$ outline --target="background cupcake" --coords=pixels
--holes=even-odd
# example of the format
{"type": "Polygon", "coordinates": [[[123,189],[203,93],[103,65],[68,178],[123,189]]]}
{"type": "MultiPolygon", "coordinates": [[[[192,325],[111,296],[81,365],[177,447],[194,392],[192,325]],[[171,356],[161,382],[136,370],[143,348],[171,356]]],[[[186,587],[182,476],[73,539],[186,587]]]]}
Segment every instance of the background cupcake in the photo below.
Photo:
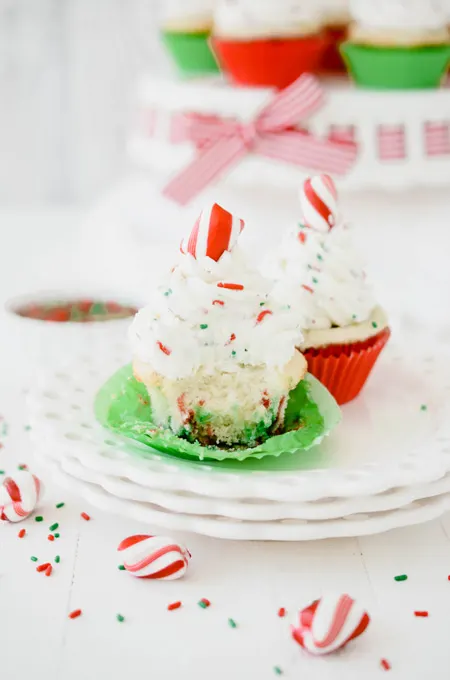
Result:
{"type": "Polygon", "coordinates": [[[247,85],[286,87],[304,72],[314,72],[319,69],[321,57],[326,46],[322,29],[319,6],[312,0],[222,0],[218,0],[218,5],[214,16],[213,47],[221,67],[235,83],[247,85]]]}
{"type": "Polygon", "coordinates": [[[397,88],[401,89],[430,88],[439,86],[450,58],[449,33],[447,26],[448,21],[442,0],[350,0],[350,8],[354,22],[350,29],[350,39],[341,48],[351,73],[356,83],[362,86],[378,88],[397,88]]]}
{"type": "Polygon", "coordinates": [[[322,70],[326,72],[345,72],[345,65],[340,50],[340,45],[347,39],[350,20],[349,4],[349,0],[320,0],[319,4],[321,8],[323,25],[328,44],[322,59],[322,70]]]}
{"type": "Polygon", "coordinates": [[[188,76],[199,75],[203,73],[217,72],[218,68],[214,57],[210,49],[208,42],[212,26],[214,0],[164,0],[162,22],[162,37],[165,44],[181,73],[188,76]]]}
{"type": "Polygon", "coordinates": [[[304,220],[287,234],[276,257],[274,270],[277,280],[274,292],[278,300],[289,305],[298,319],[304,336],[299,346],[308,362],[308,370],[324,384],[340,404],[350,401],[359,394],[390,334],[385,313],[377,303],[358,254],[352,242],[351,230],[341,219],[338,212],[336,188],[330,177],[323,175],[307,180],[300,191],[304,220]]]}
{"type": "Polygon", "coordinates": [[[306,361],[295,345],[301,335],[298,323],[290,311],[275,303],[268,294],[271,283],[250,268],[236,241],[245,224],[216,204],[201,214],[188,238],[182,243],[179,261],[164,284],[155,294],[150,304],[137,314],[130,330],[134,375],[146,386],[151,400],[152,420],[158,425],[170,429],[177,435],[202,444],[223,446],[240,445],[249,447],[257,445],[282,428],[289,392],[297,386],[306,372],[306,361]]]}

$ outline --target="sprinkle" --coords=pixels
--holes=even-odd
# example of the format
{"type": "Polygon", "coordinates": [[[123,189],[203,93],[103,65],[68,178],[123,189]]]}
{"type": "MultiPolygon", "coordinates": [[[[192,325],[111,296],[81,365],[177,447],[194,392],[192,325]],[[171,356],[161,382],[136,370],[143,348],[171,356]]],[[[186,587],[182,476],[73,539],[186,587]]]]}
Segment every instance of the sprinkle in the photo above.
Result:
{"type": "Polygon", "coordinates": [[[57,523],[52,524],[49,528],[49,530],[53,532],[54,531],[59,527],[59,524],[57,523]]]}
{"type": "Polygon", "coordinates": [[[324,260],[323,259],[322,255],[318,254],[317,257],[318,260],[320,261],[324,260]]]}
{"type": "Polygon", "coordinates": [[[312,281],[315,285],[316,284],[318,283],[318,279],[314,277],[312,277],[312,281]]]}
{"type": "Polygon", "coordinates": [[[28,466],[25,464],[19,464],[18,467],[19,470],[28,470],[28,466]]]}
{"type": "Polygon", "coordinates": [[[236,337],[236,336],[233,332],[230,336],[230,337],[227,343],[225,344],[228,345],[235,341],[236,337]]]}
{"type": "Polygon", "coordinates": [[[44,563],[38,566],[36,569],[37,572],[42,572],[46,570],[50,565],[51,567],[50,563],[46,562],[48,563],[44,563]]]}
{"type": "Polygon", "coordinates": [[[236,356],[236,352],[234,349],[231,353],[231,354],[233,357],[236,356]]]}
{"type": "Polygon", "coordinates": [[[53,570],[53,568],[51,564],[50,563],[45,571],[45,575],[48,577],[50,576],[53,570]]]}
{"type": "Polygon", "coordinates": [[[5,471],[4,470],[0,470],[0,475],[4,475],[5,473],[5,471]]]}
{"type": "Polygon", "coordinates": [[[225,305],[224,301],[217,299],[216,299],[212,301],[213,306],[214,305],[218,305],[223,306],[225,305]]]}
{"type": "Polygon", "coordinates": [[[168,605],[167,608],[170,612],[171,611],[175,610],[181,607],[182,605],[181,601],[177,601],[168,605]]]}
{"type": "Polygon", "coordinates": [[[391,669],[391,666],[389,662],[385,659],[381,659],[380,663],[382,668],[387,671],[391,669]]]}
{"type": "Polygon", "coordinates": [[[59,533],[55,533],[54,536],[55,539],[57,539],[61,536],[60,535],[59,533]]]}
{"type": "Polygon", "coordinates": [[[203,330],[208,328],[208,324],[200,324],[200,329],[202,329],[203,330]]]}
{"type": "Polygon", "coordinates": [[[406,581],[408,577],[407,576],[406,574],[402,574],[394,577],[394,580],[398,582],[406,581]]]}
{"type": "Polygon", "coordinates": [[[56,508],[59,509],[63,507],[64,507],[65,503],[63,502],[59,502],[61,503],[56,504],[56,508]]]}
{"type": "Polygon", "coordinates": [[[172,289],[169,288],[168,290],[164,292],[164,296],[166,296],[166,297],[172,294],[173,293],[172,289]]]}
{"type": "Polygon", "coordinates": [[[71,619],[74,619],[78,617],[82,614],[82,610],[80,609],[76,609],[78,610],[74,610],[67,616],[71,619]]]}
{"type": "Polygon", "coordinates": [[[276,675],[282,675],[283,673],[282,669],[278,666],[275,666],[273,670],[276,675]]]}
{"type": "Polygon", "coordinates": [[[265,311],[261,311],[257,317],[256,322],[258,324],[260,324],[267,315],[272,315],[273,313],[272,311],[268,310],[263,310],[265,311]]]}
{"type": "Polygon", "coordinates": [[[85,520],[88,521],[90,521],[91,517],[87,514],[88,513],[82,512],[80,516],[85,520]]]}
{"type": "Polygon", "coordinates": [[[352,314],[352,320],[356,320],[357,319],[357,315],[356,314],[352,314]]]}
{"type": "Polygon", "coordinates": [[[264,306],[265,304],[264,300],[263,302],[258,303],[260,304],[260,306],[264,306]]]}
{"type": "Polygon", "coordinates": [[[237,623],[231,618],[229,618],[228,620],[228,624],[232,629],[237,628],[237,623]]]}
{"type": "Polygon", "coordinates": [[[58,564],[60,563],[60,556],[58,555],[56,555],[54,559],[55,563],[58,564]]]}
{"type": "Polygon", "coordinates": [[[199,606],[204,609],[208,608],[211,604],[209,600],[205,598],[202,598],[198,603],[199,606]]]}
{"type": "Polygon", "coordinates": [[[119,613],[116,616],[117,621],[119,622],[123,622],[125,621],[125,617],[119,613]]]}
{"type": "Polygon", "coordinates": [[[162,352],[168,356],[170,355],[172,351],[167,347],[159,341],[157,341],[157,345],[162,352]]]}
{"type": "Polygon", "coordinates": [[[118,569],[121,570],[125,570],[125,566],[123,564],[119,564],[121,565],[118,565],[118,569]]]}
{"type": "Polygon", "coordinates": [[[428,611],[415,611],[414,614],[416,617],[425,618],[429,616],[429,615],[428,611]]]}
{"type": "Polygon", "coordinates": [[[306,235],[302,230],[298,235],[299,240],[303,245],[306,241],[306,235]]]}
{"type": "Polygon", "coordinates": [[[55,537],[51,534],[49,534],[47,538],[48,538],[49,541],[54,541],[55,539],[55,537]]]}
{"type": "Polygon", "coordinates": [[[18,533],[18,537],[21,538],[22,538],[26,535],[26,531],[23,527],[18,533]]]}
{"type": "Polygon", "coordinates": [[[44,520],[43,516],[36,516],[35,519],[36,522],[42,522],[44,520]]]}
{"type": "Polygon", "coordinates": [[[30,431],[32,429],[31,426],[32,425],[26,425],[24,428],[25,431],[30,431]]]}
{"type": "Polygon", "coordinates": [[[216,287],[232,290],[244,290],[244,286],[240,284],[233,283],[219,282],[216,287]]]}
{"type": "Polygon", "coordinates": [[[423,411],[427,411],[427,407],[428,408],[426,404],[422,404],[420,408],[422,412],[423,411]]]}
{"type": "Polygon", "coordinates": [[[302,288],[311,293],[314,293],[314,291],[311,287],[304,284],[303,283],[302,288]]]}
{"type": "Polygon", "coordinates": [[[286,609],[283,607],[281,607],[278,611],[278,616],[282,618],[285,617],[286,613],[286,609]]]}
{"type": "Polygon", "coordinates": [[[36,562],[38,561],[38,558],[35,556],[31,556],[30,559],[31,561],[36,562]]]}
{"type": "Polygon", "coordinates": [[[372,322],[372,326],[374,329],[378,328],[378,324],[374,321],[372,322]]]}

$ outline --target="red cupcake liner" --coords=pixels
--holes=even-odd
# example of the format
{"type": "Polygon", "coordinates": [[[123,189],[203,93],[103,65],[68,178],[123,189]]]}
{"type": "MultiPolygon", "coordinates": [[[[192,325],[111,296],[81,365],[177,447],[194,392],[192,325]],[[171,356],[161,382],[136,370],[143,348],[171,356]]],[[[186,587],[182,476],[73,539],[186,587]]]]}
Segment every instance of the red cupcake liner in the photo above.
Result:
{"type": "Polygon", "coordinates": [[[342,42],[348,39],[348,30],[347,26],[329,26],[326,30],[326,35],[328,44],[322,56],[321,67],[321,72],[329,74],[346,73],[347,71],[345,63],[339,49],[342,42]]]}
{"type": "Polygon", "coordinates": [[[325,347],[307,349],[303,353],[308,363],[308,371],[320,381],[329,391],[340,405],[347,403],[357,397],[367,380],[380,354],[387,342],[391,334],[390,329],[387,328],[364,342],[336,345],[329,345],[325,347]]]}
{"type": "Polygon", "coordinates": [[[279,88],[285,88],[305,72],[317,72],[320,68],[321,59],[328,43],[323,33],[317,35],[297,38],[263,39],[242,41],[232,40],[226,40],[216,37],[211,38],[211,45],[221,69],[229,75],[230,79],[238,85],[257,86],[269,86],[279,88]]]}

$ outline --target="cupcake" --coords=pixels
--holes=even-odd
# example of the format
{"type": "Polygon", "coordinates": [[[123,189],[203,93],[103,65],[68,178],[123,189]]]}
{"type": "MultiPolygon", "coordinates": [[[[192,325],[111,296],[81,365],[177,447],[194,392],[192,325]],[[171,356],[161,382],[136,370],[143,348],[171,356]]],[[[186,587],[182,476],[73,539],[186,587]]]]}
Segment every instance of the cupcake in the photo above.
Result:
{"type": "Polygon", "coordinates": [[[212,26],[214,0],[164,0],[161,32],[163,41],[182,75],[193,76],[209,73],[218,72],[218,68],[208,42],[212,26]]]}
{"type": "Polygon", "coordinates": [[[306,180],[301,191],[301,202],[304,220],[287,234],[272,264],[277,281],[274,290],[276,300],[291,307],[302,328],[303,339],[297,344],[308,362],[308,370],[324,384],[340,405],[353,399],[359,394],[390,335],[386,314],[377,303],[360,259],[352,243],[351,229],[342,220],[338,212],[336,188],[330,176],[322,175],[306,180]]]}
{"type": "Polygon", "coordinates": [[[133,370],[135,378],[144,384],[150,398],[153,422],[192,442],[223,447],[239,446],[254,447],[272,435],[282,432],[289,392],[299,384],[306,372],[306,361],[296,346],[300,333],[298,322],[286,307],[275,303],[270,294],[272,283],[251,268],[237,242],[245,223],[216,204],[203,211],[188,237],[181,245],[179,259],[164,285],[155,292],[150,304],[136,315],[129,334],[133,357],[133,370]]]}
{"type": "Polygon", "coordinates": [[[320,4],[322,13],[322,20],[328,44],[322,59],[322,70],[327,73],[340,73],[345,72],[345,65],[340,52],[340,45],[348,38],[348,29],[350,21],[349,4],[349,0],[320,0],[320,4]]]}
{"type": "Polygon", "coordinates": [[[321,58],[326,45],[322,29],[319,10],[314,0],[223,0],[219,0],[215,11],[212,44],[220,66],[234,82],[241,85],[286,87],[299,77],[303,72],[314,72],[319,69],[321,58]]]}
{"type": "Polygon", "coordinates": [[[343,44],[341,49],[351,74],[357,84],[365,87],[387,89],[417,89],[439,87],[450,59],[449,33],[444,3],[440,0],[358,0],[351,0],[350,9],[354,22],[350,27],[349,41],[343,44]]]}

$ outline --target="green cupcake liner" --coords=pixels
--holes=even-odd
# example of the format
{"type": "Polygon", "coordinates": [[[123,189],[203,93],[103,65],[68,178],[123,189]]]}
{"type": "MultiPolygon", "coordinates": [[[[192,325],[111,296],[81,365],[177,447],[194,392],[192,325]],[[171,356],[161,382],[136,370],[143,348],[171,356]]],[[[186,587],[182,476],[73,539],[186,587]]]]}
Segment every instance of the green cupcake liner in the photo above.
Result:
{"type": "Polygon", "coordinates": [[[162,39],[165,46],[170,53],[179,70],[180,74],[188,77],[210,73],[219,73],[219,68],[209,45],[209,32],[189,33],[183,33],[164,31],[162,34],[162,39]]]}
{"type": "Polygon", "coordinates": [[[226,460],[241,461],[249,458],[260,459],[266,456],[279,456],[285,453],[294,453],[307,450],[320,443],[341,420],[341,412],[334,399],[322,384],[308,373],[305,378],[290,394],[285,416],[287,432],[270,438],[258,447],[250,448],[222,449],[214,446],[203,446],[197,443],[192,443],[173,434],[170,430],[153,425],[151,406],[146,388],[133,377],[131,364],[119,370],[105,383],[96,396],[94,407],[96,418],[104,427],[122,436],[129,438],[160,452],[183,458],[222,461],[226,460]]]}
{"type": "Polygon", "coordinates": [[[443,45],[416,47],[378,47],[359,44],[351,42],[346,42],[341,45],[340,49],[351,75],[358,86],[379,89],[427,89],[438,88],[445,74],[450,60],[450,45],[443,45]]]}

